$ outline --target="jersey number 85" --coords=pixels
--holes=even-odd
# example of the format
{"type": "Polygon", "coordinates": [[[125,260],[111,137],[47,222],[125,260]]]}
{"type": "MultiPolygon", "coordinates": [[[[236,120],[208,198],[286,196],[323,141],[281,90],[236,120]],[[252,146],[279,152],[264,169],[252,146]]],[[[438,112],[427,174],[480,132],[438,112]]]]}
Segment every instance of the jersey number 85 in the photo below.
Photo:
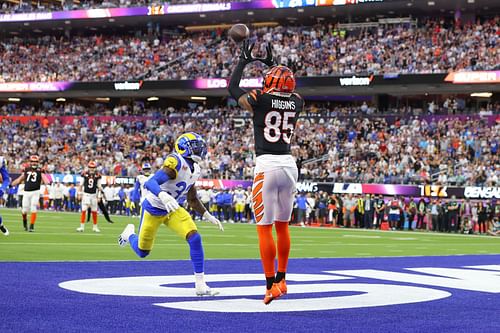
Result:
{"type": "Polygon", "coordinates": [[[295,117],[296,112],[284,112],[283,116],[277,111],[272,111],[266,114],[265,119],[264,137],[268,142],[275,143],[279,141],[281,136],[284,142],[290,145],[294,126],[290,121],[290,119],[295,117]]]}

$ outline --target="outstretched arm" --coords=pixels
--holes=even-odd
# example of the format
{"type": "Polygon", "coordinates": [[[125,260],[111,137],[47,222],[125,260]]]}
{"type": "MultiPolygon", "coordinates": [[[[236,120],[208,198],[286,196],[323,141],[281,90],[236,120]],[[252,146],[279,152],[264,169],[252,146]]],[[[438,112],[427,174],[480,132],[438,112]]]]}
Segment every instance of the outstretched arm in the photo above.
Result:
{"type": "Polygon", "coordinates": [[[21,175],[12,182],[12,186],[16,186],[21,183],[24,177],[24,173],[21,174],[21,175]]]}
{"type": "Polygon", "coordinates": [[[264,63],[269,66],[272,66],[274,63],[271,44],[268,44],[266,48],[267,52],[267,55],[265,59],[259,58],[253,58],[252,53],[253,48],[255,44],[250,44],[248,40],[244,40],[241,50],[240,59],[232,73],[229,83],[228,89],[232,97],[237,100],[239,105],[243,108],[249,111],[253,111],[251,104],[247,100],[248,95],[246,91],[239,86],[243,73],[243,71],[246,65],[254,61],[260,61],[264,63]]]}
{"type": "Polygon", "coordinates": [[[207,211],[199,199],[197,195],[197,191],[194,185],[189,190],[187,194],[187,199],[189,206],[199,214],[204,215],[207,211]]]}
{"type": "Polygon", "coordinates": [[[198,213],[203,216],[203,219],[207,219],[210,223],[214,224],[218,227],[220,231],[224,231],[224,229],[220,221],[215,217],[208,212],[203,205],[199,199],[197,195],[197,192],[195,186],[192,186],[188,192],[187,195],[187,199],[189,206],[193,209],[198,213]]]}

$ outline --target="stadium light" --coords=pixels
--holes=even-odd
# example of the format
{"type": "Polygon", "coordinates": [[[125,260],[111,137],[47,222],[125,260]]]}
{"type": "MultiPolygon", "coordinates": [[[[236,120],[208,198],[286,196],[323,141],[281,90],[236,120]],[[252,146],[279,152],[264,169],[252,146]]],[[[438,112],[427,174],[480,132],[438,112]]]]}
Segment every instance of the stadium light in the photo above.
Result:
{"type": "Polygon", "coordinates": [[[56,101],[59,102],[64,102],[67,100],[65,98],[59,97],[61,98],[57,98],[56,101]]]}
{"type": "Polygon", "coordinates": [[[147,101],[157,101],[160,99],[158,97],[154,96],[147,98],[147,101]]]}
{"type": "Polygon", "coordinates": [[[97,97],[96,100],[99,101],[108,102],[110,99],[111,98],[105,97],[97,97]]]}
{"type": "Polygon", "coordinates": [[[8,98],[8,101],[11,102],[19,102],[20,100],[20,98],[8,98]]]}
{"type": "Polygon", "coordinates": [[[482,92],[478,93],[471,93],[470,96],[472,97],[489,98],[493,95],[492,94],[491,92],[482,92]]]}
{"type": "Polygon", "coordinates": [[[193,96],[192,95],[191,100],[203,100],[203,101],[207,99],[206,97],[200,96],[193,96]]]}

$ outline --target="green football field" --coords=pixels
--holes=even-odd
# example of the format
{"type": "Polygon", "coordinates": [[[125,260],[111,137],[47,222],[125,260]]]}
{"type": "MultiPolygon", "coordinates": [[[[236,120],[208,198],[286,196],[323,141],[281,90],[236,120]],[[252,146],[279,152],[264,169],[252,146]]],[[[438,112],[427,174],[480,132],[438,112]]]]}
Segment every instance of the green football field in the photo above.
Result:
{"type": "MultiPolygon", "coordinates": [[[[101,215],[99,219],[100,234],[92,233],[92,223],[87,223],[85,233],[77,233],[76,229],[79,225],[80,214],[69,213],[39,212],[34,234],[25,232],[22,226],[20,210],[1,209],[0,213],[3,217],[4,223],[10,230],[10,234],[7,238],[0,234],[0,261],[57,261],[100,260],[129,260],[137,258],[130,248],[122,248],[117,245],[117,238],[127,223],[133,223],[138,227],[139,219],[113,216],[114,224],[107,223],[101,215]]],[[[373,257],[382,256],[455,255],[464,254],[500,254],[500,237],[419,232],[375,231],[369,230],[291,227],[292,246],[291,258],[373,257]]],[[[242,258],[259,258],[257,236],[254,224],[224,224],[225,231],[221,232],[214,226],[206,222],[199,222],[198,227],[202,235],[207,259],[242,258]]],[[[181,259],[189,258],[188,247],[182,239],[165,227],[161,227],[153,250],[146,260],[181,259]]]]}

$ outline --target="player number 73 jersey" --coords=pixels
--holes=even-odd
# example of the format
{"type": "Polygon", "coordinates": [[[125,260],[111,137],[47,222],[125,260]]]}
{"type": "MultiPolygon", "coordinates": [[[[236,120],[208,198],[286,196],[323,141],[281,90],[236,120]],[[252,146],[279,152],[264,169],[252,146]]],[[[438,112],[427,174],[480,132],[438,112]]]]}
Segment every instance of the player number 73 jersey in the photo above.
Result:
{"type": "Polygon", "coordinates": [[[256,152],[257,156],[265,154],[284,155],[290,154],[291,141],[294,131],[297,119],[304,107],[304,102],[300,95],[293,93],[264,93],[260,90],[252,90],[248,95],[248,101],[253,109],[253,114],[254,132],[256,152]]]}
{"type": "Polygon", "coordinates": [[[36,191],[40,190],[41,186],[42,178],[42,173],[41,168],[37,167],[35,168],[29,167],[24,170],[24,182],[25,184],[24,191],[36,191]]]}

